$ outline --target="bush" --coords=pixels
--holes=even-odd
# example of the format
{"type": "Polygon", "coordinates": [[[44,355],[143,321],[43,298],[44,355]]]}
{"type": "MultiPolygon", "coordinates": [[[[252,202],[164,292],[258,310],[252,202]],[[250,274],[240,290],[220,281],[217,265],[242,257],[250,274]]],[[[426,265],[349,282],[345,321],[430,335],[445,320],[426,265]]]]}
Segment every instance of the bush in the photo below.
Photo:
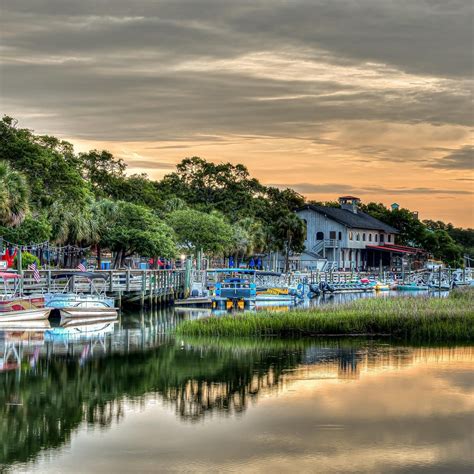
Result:
{"type": "MultiPolygon", "coordinates": [[[[36,264],[38,268],[40,267],[40,263],[39,258],[35,256],[28,252],[22,252],[22,268],[23,270],[28,269],[28,266],[31,265],[36,262],[36,264]]],[[[18,269],[18,255],[17,255],[14,260],[15,267],[18,269]]]]}

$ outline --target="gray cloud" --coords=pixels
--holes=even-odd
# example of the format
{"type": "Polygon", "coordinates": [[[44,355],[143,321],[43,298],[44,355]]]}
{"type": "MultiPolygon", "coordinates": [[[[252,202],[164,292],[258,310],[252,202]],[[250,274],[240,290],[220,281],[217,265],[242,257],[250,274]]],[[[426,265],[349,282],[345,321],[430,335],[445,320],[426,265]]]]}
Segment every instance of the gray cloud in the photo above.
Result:
{"type": "Polygon", "coordinates": [[[26,125],[45,131],[86,139],[111,140],[193,140],[204,135],[249,134],[277,137],[314,136],[318,129],[334,121],[368,120],[413,123],[450,124],[468,126],[473,122],[470,104],[471,82],[471,3],[467,1],[381,2],[377,0],[362,0],[358,2],[296,0],[290,3],[282,0],[236,1],[219,0],[167,1],[83,0],[79,2],[52,0],[6,0],[2,8],[2,55],[1,82],[2,112],[28,119],[26,125]],[[336,66],[341,73],[331,73],[336,66]]]}
{"type": "Polygon", "coordinates": [[[435,162],[430,165],[431,167],[449,170],[472,170],[474,163],[474,146],[466,145],[459,149],[453,151],[449,154],[441,158],[435,162]]]}

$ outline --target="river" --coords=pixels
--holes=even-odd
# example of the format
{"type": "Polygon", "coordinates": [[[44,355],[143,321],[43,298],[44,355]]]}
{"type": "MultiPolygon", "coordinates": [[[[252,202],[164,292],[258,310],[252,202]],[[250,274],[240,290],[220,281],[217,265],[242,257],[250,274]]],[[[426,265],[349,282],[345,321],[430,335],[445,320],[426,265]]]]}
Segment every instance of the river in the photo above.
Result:
{"type": "Polygon", "coordinates": [[[0,437],[2,442],[0,468],[17,472],[225,472],[473,472],[474,347],[413,347],[387,340],[336,338],[301,340],[230,340],[174,339],[165,332],[189,314],[170,310],[122,315],[120,325],[80,336],[49,333],[0,332],[0,348],[6,362],[0,376],[0,437]]]}

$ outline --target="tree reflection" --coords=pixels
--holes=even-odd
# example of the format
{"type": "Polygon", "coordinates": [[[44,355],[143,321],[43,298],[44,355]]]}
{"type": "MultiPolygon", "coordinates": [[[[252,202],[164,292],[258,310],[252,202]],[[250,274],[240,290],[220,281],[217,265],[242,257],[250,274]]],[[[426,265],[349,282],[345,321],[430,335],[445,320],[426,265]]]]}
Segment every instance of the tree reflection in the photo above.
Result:
{"type": "MultiPolygon", "coordinates": [[[[0,465],[7,466],[13,463],[31,461],[41,450],[58,448],[69,441],[72,433],[85,423],[100,429],[120,421],[126,411],[126,404],[144,404],[147,397],[157,397],[166,405],[172,407],[181,420],[193,422],[213,413],[223,416],[239,415],[263,392],[278,391],[284,382],[283,375],[301,365],[320,364],[323,370],[330,369],[339,377],[352,378],[358,374],[358,363],[363,359],[371,363],[360,340],[355,343],[338,340],[313,341],[243,340],[236,341],[214,340],[160,341],[163,345],[142,351],[98,353],[85,362],[80,360],[81,351],[66,350],[58,355],[47,351],[34,366],[23,361],[21,371],[0,374],[0,438],[2,442],[0,465]]],[[[107,346],[114,347],[110,340],[107,346]]]]}
{"type": "Polygon", "coordinates": [[[283,370],[296,366],[302,360],[303,348],[273,346],[238,349],[231,347],[208,347],[170,343],[149,351],[120,354],[90,360],[82,366],[76,358],[65,355],[39,359],[34,369],[24,363],[20,372],[8,372],[0,375],[0,408],[1,412],[0,435],[2,446],[0,465],[29,461],[43,449],[54,449],[69,441],[71,434],[82,422],[99,427],[106,427],[124,417],[124,400],[139,404],[147,394],[158,394],[166,404],[174,405],[176,412],[182,419],[195,420],[212,411],[227,414],[243,412],[250,399],[255,399],[263,388],[277,387],[283,370]]]}

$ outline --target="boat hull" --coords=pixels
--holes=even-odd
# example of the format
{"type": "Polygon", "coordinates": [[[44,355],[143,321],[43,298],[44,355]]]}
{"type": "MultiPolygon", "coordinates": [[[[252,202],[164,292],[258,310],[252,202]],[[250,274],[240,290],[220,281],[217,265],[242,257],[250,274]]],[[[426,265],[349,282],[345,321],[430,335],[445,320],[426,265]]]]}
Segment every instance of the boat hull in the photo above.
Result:
{"type": "Polygon", "coordinates": [[[32,309],[16,311],[5,312],[0,314],[0,325],[10,324],[15,323],[23,322],[47,320],[50,312],[50,308],[45,308],[41,309],[32,309]]]}
{"type": "Polygon", "coordinates": [[[396,289],[399,291],[424,291],[429,290],[429,287],[425,285],[398,285],[396,289]]]}

